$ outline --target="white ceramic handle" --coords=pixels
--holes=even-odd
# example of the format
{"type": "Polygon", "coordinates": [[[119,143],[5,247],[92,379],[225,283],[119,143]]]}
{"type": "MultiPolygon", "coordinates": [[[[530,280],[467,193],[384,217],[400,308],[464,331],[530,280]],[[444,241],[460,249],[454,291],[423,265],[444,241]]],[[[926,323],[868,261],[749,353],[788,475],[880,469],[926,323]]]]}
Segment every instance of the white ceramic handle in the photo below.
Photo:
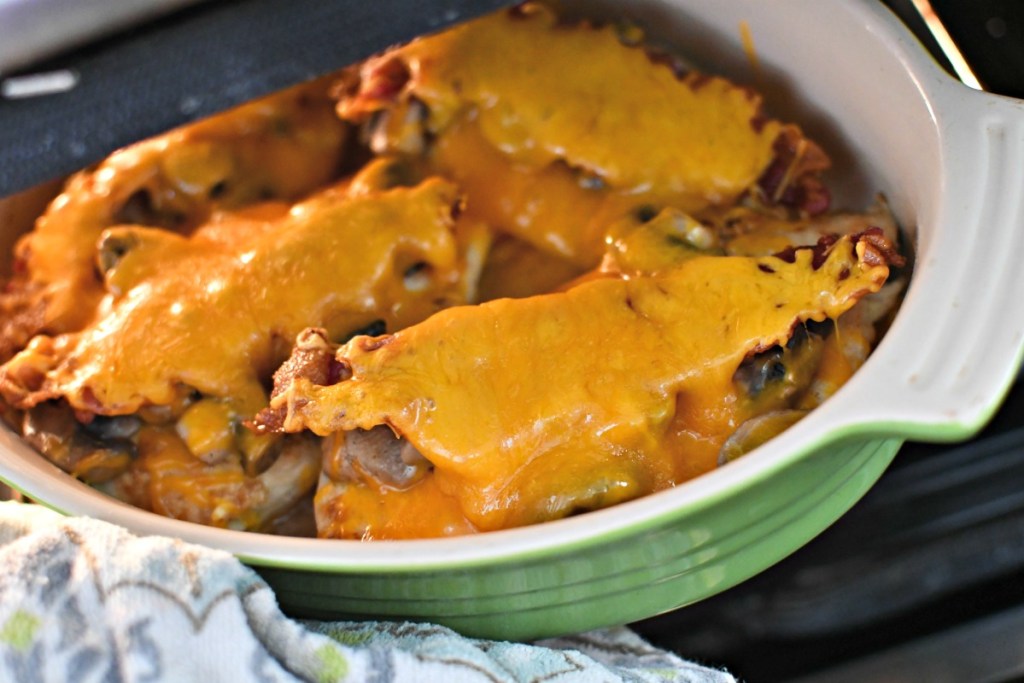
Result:
{"type": "Polygon", "coordinates": [[[938,95],[958,100],[959,107],[936,107],[936,119],[942,134],[941,163],[950,187],[944,187],[939,204],[920,213],[942,225],[942,232],[952,238],[928,239],[935,231],[923,231],[911,285],[903,311],[869,363],[884,366],[868,380],[853,387],[870,405],[857,422],[880,434],[891,433],[924,440],[951,440],[968,437],[982,427],[994,413],[1019,370],[1024,348],[1024,102],[977,92],[951,81],[938,95]],[[914,348],[914,354],[894,351],[901,348],[914,348]]]}

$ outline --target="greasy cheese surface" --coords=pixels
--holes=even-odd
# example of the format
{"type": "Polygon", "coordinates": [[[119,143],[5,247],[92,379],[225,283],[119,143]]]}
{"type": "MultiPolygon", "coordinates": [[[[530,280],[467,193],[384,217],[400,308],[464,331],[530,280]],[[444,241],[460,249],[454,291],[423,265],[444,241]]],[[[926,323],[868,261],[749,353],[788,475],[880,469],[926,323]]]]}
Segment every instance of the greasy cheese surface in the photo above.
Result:
{"type": "Polygon", "coordinates": [[[416,186],[354,196],[342,190],[326,191],[292,208],[284,217],[261,224],[246,224],[230,240],[222,237],[231,226],[211,226],[213,238],[201,230],[189,239],[158,229],[120,228],[106,231],[104,239],[115,255],[127,251],[106,273],[108,298],[105,314],[83,332],[54,338],[39,337],[0,370],[0,386],[14,403],[27,406],[62,396],[76,409],[90,413],[129,414],[147,405],[171,405],[187,388],[232,401],[238,414],[253,414],[266,400],[262,382],[286,355],[296,334],[315,320],[339,339],[379,317],[393,330],[425,318],[439,306],[438,300],[456,293],[461,267],[453,230],[453,209],[460,201],[453,185],[437,179],[416,186]],[[432,278],[428,286],[418,291],[407,290],[402,273],[413,264],[426,264],[432,278]]]}
{"type": "Polygon", "coordinates": [[[516,160],[538,168],[557,160],[595,173],[614,186],[640,190],[649,185],[663,192],[691,199],[695,204],[728,202],[756,181],[773,156],[772,145],[781,128],[777,122],[760,120],[760,97],[721,78],[693,75],[678,77],[668,65],[652,64],[646,50],[624,46],[614,28],[558,28],[554,14],[536,5],[519,12],[499,12],[434,36],[418,39],[378,59],[401,59],[411,75],[408,91],[428,105],[431,127],[438,132],[472,104],[482,130],[491,143],[516,160]]]}
{"type": "Polygon", "coordinates": [[[517,164],[485,141],[475,121],[459,121],[437,138],[429,158],[430,167],[438,173],[456,181],[467,194],[467,214],[501,231],[521,239],[580,268],[594,268],[604,254],[604,236],[608,225],[624,214],[653,200],[648,193],[613,190],[609,188],[589,189],[581,185],[579,178],[567,166],[556,164],[537,169],[517,164]]]}
{"type": "MultiPolygon", "coordinates": [[[[859,259],[864,245],[845,237],[836,243],[819,269],[812,266],[813,251],[797,250],[793,264],[779,258],[705,257],[690,259],[665,275],[590,280],[563,293],[449,309],[416,326],[382,338],[357,337],[339,349],[337,359],[351,370],[352,378],[324,387],[299,378],[276,401],[288,405],[287,430],[309,429],[321,435],[388,424],[434,464],[438,490],[456,499],[467,519],[480,531],[531,523],[636,497],[693,476],[691,454],[672,447],[683,432],[720,444],[736,424],[715,424],[715,419],[685,423],[688,414],[705,415],[708,403],[718,406],[717,419],[729,411],[722,399],[736,395],[732,377],[745,356],[785,342],[797,321],[836,318],[886,281],[888,266],[859,259]],[[700,433],[710,427],[723,433],[700,433]]],[[[713,462],[697,463],[705,471],[713,462]]]]}
{"type": "Polygon", "coordinates": [[[17,248],[29,276],[27,286],[38,291],[46,307],[40,327],[50,333],[74,331],[89,323],[103,294],[102,284],[95,276],[95,248],[103,230],[118,224],[155,221],[185,232],[206,220],[214,207],[235,208],[263,199],[294,201],[335,177],[345,145],[346,127],[334,115],[325,80],[287,90],[220,115],[121,150],[91,170],[76,175],[17,248]]]}

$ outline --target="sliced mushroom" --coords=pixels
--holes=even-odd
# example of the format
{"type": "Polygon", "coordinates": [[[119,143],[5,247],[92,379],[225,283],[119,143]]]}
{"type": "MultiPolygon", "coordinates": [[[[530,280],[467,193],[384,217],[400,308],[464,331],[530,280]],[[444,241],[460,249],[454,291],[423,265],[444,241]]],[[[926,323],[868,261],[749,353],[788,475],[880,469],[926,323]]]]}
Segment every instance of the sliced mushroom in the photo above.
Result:
{"type": "Polygon", "coordinates": [[[129,467],[135,455],[135,446],[130,437],[138,427],[138,422],[132,423],[130,418],[102,422],[89,430],[76,421],[71,410],[64,405],[46,401],[23,413],[22,432],[25,440],[57,466],[87,483],[94,484],[108,481],[121,474],[129,467]],[[94,433],[110,428],[111,437],[100,437],[94,433]],[[112,436],[120,431],[124,436],[112,436]]]}
{"type": "Polygon", "coordinates": [[[307,497],[317,478],[316,471],[320,458],[320,454],[317,439],[309,435],[300,435],[283,440],[280,454],[270,467],[255,479],[265,492],[265,497],[251,509],[258,521],[257,529],[271,524],[281,516],[295,507],[297,503],[307,497]]]}
{"type": "Polygon", "coordinates": [[[397,436],[387,426],[379,426],[369,430],[358,430],[334,433],[324,440],[323,447],[325,471],[334,480],[358,480],[370,477],[381,483],[395,488],[404,489],[418,482],[430,471],[431,465],[412,444],[397,436]]]}
{"type": "Polygon", "coordinates": [[[725,442],[720,450],[718,462],[720,466],[737,459],[778,435],[801,419],[808,411],[798,410],[779,410],[760,415],[744,422],[725,442]]]}
{"type": "Polygon", "coordinates": [[[808,324],[798,324],[794,328],[790,338],[785,346],[774,346],[745,360],[737,370],[733,378],[757,413],[788,407],[788,403],[808,387],[813,380],[822,357],[823,339],[831,330],[832,322],[816,323],[810,320],[808,324]]]}

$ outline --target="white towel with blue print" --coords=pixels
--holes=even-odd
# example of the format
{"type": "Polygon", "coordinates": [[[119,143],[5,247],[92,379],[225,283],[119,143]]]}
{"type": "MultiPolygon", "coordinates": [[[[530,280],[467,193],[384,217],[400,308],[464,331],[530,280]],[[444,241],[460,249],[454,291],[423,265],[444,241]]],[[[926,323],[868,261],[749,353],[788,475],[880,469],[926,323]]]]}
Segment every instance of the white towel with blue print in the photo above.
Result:
{"type": "Polygon", "coordinates": [[[668,681],[717,683],[735,680],[724,672],[701,667],[651,646],[624,627],[528,644],[474,640],[434,625],[397,623],[300,622],[284,617],[269,586],[229,554],[161,537],[138,537],[119,527],[91,519],[65,518],[37,505],[0,502],[0,679],[22,682],[101,682],[228,681],[232,683],[294,681],[328,682],[403,681],[594,683],[600,681],[668,681]]]}

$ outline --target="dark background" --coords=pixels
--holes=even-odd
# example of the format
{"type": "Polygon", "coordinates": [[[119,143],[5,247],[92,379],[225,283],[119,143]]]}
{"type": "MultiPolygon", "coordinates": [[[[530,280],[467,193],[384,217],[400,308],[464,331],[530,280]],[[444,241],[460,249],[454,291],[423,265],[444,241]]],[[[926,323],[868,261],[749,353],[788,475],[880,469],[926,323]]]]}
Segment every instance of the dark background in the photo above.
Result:
{"type": "MultiPolygon", "coordinates": [[[[986,90],[1020,98],[1024,96],[1024,0],[931,0],[931,5],[986,90]]],[[[938,54],[938,46],[925,29],[910,0],[881,0],[911,27],[929,50],[938,54]]]]}

